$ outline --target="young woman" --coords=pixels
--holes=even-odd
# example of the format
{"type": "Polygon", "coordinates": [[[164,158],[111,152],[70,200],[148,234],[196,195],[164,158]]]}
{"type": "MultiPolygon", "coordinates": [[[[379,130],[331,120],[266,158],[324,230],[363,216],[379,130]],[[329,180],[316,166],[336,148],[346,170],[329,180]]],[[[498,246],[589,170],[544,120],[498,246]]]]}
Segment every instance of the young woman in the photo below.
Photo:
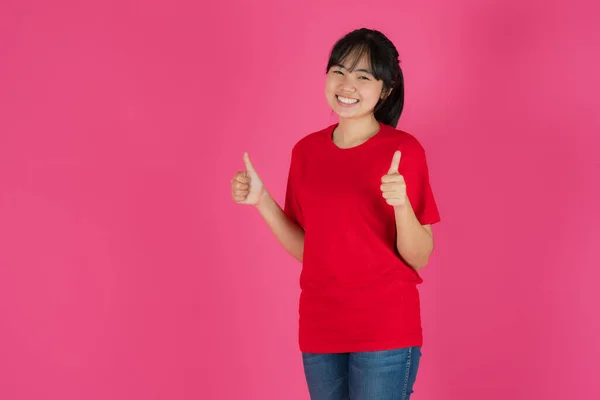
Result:
{"type": "Polygon", "coordinates": [[[421,354],[422,338],[418,286],[422,281],[417,271],[426,265],[434,247],[431,225],[440,219],[429,181],[425,151],[415,137],[396,128],[404,103],[404,83],[396,48],[383,34],[374,30],[360,29],[349,33],[335,44],[328,61],[325,94],[330,106],[339,116],[338,123],[304,137],[293,146],[285,202],[283,209],[273,200],[245,153],[246,170],[237,173],[232,181],[232,197],[238,203],[254,205],[287,251],[302,263],[299,315],[299,342],[309,392],[312,400],[393,400],[408,399],[412,393],[421,354]]]}

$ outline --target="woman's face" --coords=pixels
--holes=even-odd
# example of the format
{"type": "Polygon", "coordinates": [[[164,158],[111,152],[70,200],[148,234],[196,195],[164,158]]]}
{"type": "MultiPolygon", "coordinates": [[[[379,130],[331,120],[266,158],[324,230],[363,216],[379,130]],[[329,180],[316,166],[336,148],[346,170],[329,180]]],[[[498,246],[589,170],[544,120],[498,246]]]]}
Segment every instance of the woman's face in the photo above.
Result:
{"type": "Polygon", "coordinates": [[[353,71],[348,70],[346,65],[335,65],[331,67],[327,74],[326,81],[325,94],[328,102],[332,109],[338,114],[340,118],[359,118],[368,115],[373,112],[376,105],[382,96],[383,82],[375,79],[370,71],[369,63],[367,57],[362,57],[356,65],[353,71]]]}

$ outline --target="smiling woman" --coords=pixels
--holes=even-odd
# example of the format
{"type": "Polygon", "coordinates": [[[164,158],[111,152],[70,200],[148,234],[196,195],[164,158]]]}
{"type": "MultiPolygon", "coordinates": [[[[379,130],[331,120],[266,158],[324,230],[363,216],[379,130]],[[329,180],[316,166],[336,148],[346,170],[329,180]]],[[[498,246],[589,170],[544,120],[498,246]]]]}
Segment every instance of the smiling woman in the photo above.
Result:
{"type": "Polygon", "coordinates": [[[380,31],[360,29],[349,33],[334,45],[328,62],[325,95],[331,108],[339,117],[339,123],[308,135],[299,141],[292,150],[285,203],[282,209],[271,196],[245,153],[246,171],[239,171],[232,181],[232,198],[239,203],[255,205],[279,241],[292,256],[302,262],[299,333],[299,341],[308,389],[313,400],[407,400],[412,392],[420,360],[422,340],[418,286],[422,281],[417,271],[426,265],[433,248],[431,225],[440,219],[429,181],[425,152],[415,137],[396,128],[404,103],[404,85],[396,48],[380,31]]]}

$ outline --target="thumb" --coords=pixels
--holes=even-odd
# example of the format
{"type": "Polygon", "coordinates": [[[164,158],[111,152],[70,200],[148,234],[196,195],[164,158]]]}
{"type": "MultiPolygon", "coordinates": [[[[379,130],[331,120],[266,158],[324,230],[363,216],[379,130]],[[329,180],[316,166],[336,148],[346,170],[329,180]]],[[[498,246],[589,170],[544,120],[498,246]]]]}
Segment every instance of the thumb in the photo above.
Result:
{"type": "Polygon", "coordinates": [[[252,173],[255,174],[256,172],[250,160],[249,156],[247,152],[245,152],[243,157],[246,169],[248,173],[252,173]]]}
{"type": "Polygon", "coordinates": [[[388,172],[388,174],[396,174],[400,171],[398,171],[399,165],[401,158],[401,153],[400,151],[396,151],[393,156],[393,157],[390,168],[388,172]]]}

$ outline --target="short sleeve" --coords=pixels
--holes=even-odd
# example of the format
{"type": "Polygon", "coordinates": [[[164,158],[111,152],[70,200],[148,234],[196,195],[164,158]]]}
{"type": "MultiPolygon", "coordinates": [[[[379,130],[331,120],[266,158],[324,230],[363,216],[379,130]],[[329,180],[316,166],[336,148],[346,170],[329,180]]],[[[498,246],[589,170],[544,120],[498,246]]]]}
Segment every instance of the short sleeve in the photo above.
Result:
{"type": "Polygon", "coordinates": [[[291,219],[303,228],[304,228],[304,220],[298,197],[299,177],[300,167],[299,163],[300,159],[298,155],[298,146],[294,146],[292,150],[290,165],[288,175],[284,205],[284,213],[291,219]]]}
{"type": "Polygon", "coordinates": [[[412,164],[409,172],[406,174],[410,176],[410,182],[405,175],[407,190],[407,194],[416,216],[421,225],[433,224],[440,221],[440,216],[433,192],[430,182],[429,171],[426,154],[423,148],[419,145],[412,164]]]}

